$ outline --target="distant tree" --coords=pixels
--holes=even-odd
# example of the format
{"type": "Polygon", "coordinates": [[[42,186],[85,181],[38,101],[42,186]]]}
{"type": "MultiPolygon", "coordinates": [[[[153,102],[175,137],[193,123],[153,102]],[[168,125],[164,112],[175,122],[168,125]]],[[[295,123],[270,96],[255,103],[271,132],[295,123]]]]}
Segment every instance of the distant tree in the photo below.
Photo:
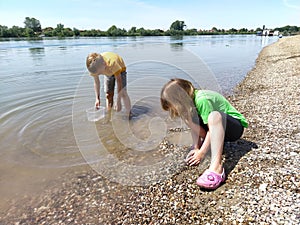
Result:
{"type": "Polygon", "coordinates": [[[237,33],[238,30],[234,28],[232,28],[227,31],[232,34],[237,33]]]}
{"type": "Polygon", "coordinates": [[[15,37],[22,37],[24,32],[24,28],[19,27],[17,26],[13,26],[13,27],[9,29],[10,36],[15,37]]]}
{"type": "Polygon", "coordinates": [[[299,30],[300,29],[296,26],[291,26],[289,30],[291,33],[298,32],[299,30]]]}
{"type": "Polygon", "coordinates": [[[137,30],[137,34],[140,36],[145,36],[146,35],[146,31],[143,27],[138,29],[137,30]]]}
{"type": "Polygon", "coordinates": [[[73,32],[75,36],[80,36],[80,31],[78,29],[74,28],[73,27],[73,32]]]}
{"type": "Polygon", "coordinates": [[[242,28],[238,30],[238,33],[247,33],[248,31],[248,29],[246,28],[242,28]]]}
{"type": "Polygon", "coordinates": [[[92,30],[88,30],[82,31],[80,32],[80,36],[94,37],[101,36],[107,36],[107,33],[104,31],[93,29],[92,30]]]}
{"type": "Polygon", "coordinates": [[[33,32],[41,32],[42,30],[41,26],[40,21],[34,18],[32,18],[26,17],[24,22],[26,30],[27,28],[33,30],[33,32]]]}
{"type": "Polygon", "coordinates": [[[198,34],[197,29],[193,28],[194,29],[189,29],[185,31],[185,34],[188,35],[197,35],[198,34]]]}
{"type": "Polygon", "coordinates": [[[86,30],[84,31],[79,35],[84,36],[94,37],[98,36],[98,34],[97,30],[93,29],[89,30],[86,30]]]}
{"type": "Polygon", "coordinates": [[[43,34],[47,37],[51,37],[54,36],[54,29],[51,27],[47,27],[42,30],[43,34]]]}
{"type": "Polygon", "coordinates": [[[132,27],[129,31],[128,29],[128,35],[131,36],[136,36],[137,34],[137,28],[136,27],[132,27]]]}
{"type": "Polygon", "coordinates": [[[164,33],[165,32],[159,29],[154,29],[156,30],[148,30],[148,34],[151,36],[162,36],[164,33]]]}
{"type": "Polygon", "coordinates": [[[60,23],[56,25],[58,26],[54,29],[58,32],[62,32],[64,28],[64,25],[60,23]]]}
{"type": "Polygon", "coordinates": [[[186,22],[177,20],[171,24],[170,29],[170,30],[183,31],[184,29],[184,27],[186,27],[185,23],[186,22]]]}
{"type": "Polygon", "coordinates": [[[24,36],[27,37],[34,37],[35,35],[35,33],[33,29],[29,28],[25,28],[24,36]]]}
{"type": "Polygon", "coordinates": [[[53,36],[57,36],[62,37],[69,36],[65,34],[68,32],[66,32],[63,24],[59,23],[58,25],[57,23],[57,27],[56,27],[53,32],[53,36]]]}
{"type": "Polygon", "coordinates": [[[115,25],[111,26],[107,31],[107,35],[110,36],[122,36],[126,35],[127,31],[124,29],[117,28],[115,25]]]}
{"type": "Polygon", "coordinates": [[[211,30],[214,32],[218,32],[218,29],[215,27],[214,26],[211,30]]]}
{"type": "Polygon", "coordinates": [[[128,32],[131,31],[129,32],[136,33],[137,29],[136,27],[132,27],[128,32]]]}
{"type": "Polygon", "coordinates": [[[115,33],[118,28],[114,25],[113,25],[106,31],[109,33],[115,33]]]}
{"type": "Polygon", "coordinates": [[[283,33],[285,35],[293,34],[298,32],[300,31],[300,27],[287,25],[287,26],[276,28],[273,30],[278,30],[278,31],[283,33]]]}
{"type": "Polygon", "coordinates": [[[63,30],[64,36],[69,37],[75,36],[74,35],[74,33],[72,29],[70,28],[64,28],[63,30]]]}
{"type": "Polygon", "coordinates": [[[10,34],[9,30],[7,26],[4,26],[0,25],[0,37],[9,37],[10,35],[10,34]]]}

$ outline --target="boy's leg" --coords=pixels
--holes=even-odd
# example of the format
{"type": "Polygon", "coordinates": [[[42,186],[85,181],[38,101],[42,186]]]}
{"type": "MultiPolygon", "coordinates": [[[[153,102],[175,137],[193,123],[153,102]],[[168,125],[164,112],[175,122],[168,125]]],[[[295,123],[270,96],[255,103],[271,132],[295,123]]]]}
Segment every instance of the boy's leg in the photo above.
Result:
{"type": "Polygon", "coordinates": [[[121,77],[121,81],[122,82],[118,83],[118,87],[121,83],[122,86],[122,89],[119,94],[121,94],[121,97],[124,103],[125,108],[126,112],[126,113],[130,114],[131,112],[131,102],[127,92],[127,72],[125,71],[126,72],[122,72],[120,76],[121,77]]]}
{"type": "Polygon", "coordinates": [[[115,83],[115,77],[113,76],[104,76],[104,88],[106,95],[106,101],[107,111],[111,111],[111,110],[113,106],[114,93],[115,83]]]}
{"type": "Polygon", "coordinates": [[[106,92],[106,103],[107,111],[111,111],[111,110],[113,106],[113,104],[114,92],[106,92]]]}

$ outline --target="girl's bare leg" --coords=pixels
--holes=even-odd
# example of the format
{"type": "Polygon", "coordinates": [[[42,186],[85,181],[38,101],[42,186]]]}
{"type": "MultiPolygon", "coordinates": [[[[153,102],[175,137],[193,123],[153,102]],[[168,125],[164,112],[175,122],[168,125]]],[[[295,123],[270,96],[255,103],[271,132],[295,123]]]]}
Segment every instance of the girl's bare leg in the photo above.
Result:
{"type": "Polygon", "coordinates": [[[219,174],[221,174],[223,170],[222,161],[222,156],[224,141],[225,131],[224,133],[225,128],[223,119],[222,114],[216,111],[212,111],[214,112],[211,112],[208,118],[208,123],[210,136],[211,156],[211,163],[209,169],[210,170],[219,174]]]}

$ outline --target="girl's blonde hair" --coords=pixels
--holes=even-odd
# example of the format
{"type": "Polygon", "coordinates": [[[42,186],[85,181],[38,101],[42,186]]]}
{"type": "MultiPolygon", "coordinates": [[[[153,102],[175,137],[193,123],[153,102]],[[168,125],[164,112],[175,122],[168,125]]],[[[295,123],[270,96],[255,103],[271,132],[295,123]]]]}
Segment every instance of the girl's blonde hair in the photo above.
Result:
{"type": "Polygon", "coordinates": [[[186,121],[194,117],[197,113],[194,102],[194,93],[195,89],[191,82],[188,81],[183,79],[177,78],[173,79],[172,78],[169,82],[164,85],[161,91],[161,105],[164,110],[169,111],[171,118],[180,117],[186,121]]]}
{"type": "Polygon", "coordinates": [[[95,75],[99,68],[104,65],[104,60],[101,54],[95,53],[91,53],[87,56],[86,61],[86,66],[89,71],[92,74],[90,75],[95,75]]]}

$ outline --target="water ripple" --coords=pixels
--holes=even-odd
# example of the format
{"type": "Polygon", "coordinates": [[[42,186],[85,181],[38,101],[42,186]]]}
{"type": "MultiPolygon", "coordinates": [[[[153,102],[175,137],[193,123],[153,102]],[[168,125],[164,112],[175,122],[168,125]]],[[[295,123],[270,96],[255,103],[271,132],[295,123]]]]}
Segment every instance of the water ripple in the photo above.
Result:
{"type": "Polygon", "coordinates": [[[73,91],[74,87],[70,87],[65,89],[57,88],[48,88],[44,90],[22,92],[13,96],[14,101],[8,96],[1,99],[4,106],[1,111],[4,111],[0,115],[1,131],[0,131],[3,150],[1,151],[2,157],[14,163],[29,164],[32,166],[45,167],[68,167],[84,163],[76,145],[73,135],[72,124],[72,113],[71,109],[73,97],[73,91]]]}

